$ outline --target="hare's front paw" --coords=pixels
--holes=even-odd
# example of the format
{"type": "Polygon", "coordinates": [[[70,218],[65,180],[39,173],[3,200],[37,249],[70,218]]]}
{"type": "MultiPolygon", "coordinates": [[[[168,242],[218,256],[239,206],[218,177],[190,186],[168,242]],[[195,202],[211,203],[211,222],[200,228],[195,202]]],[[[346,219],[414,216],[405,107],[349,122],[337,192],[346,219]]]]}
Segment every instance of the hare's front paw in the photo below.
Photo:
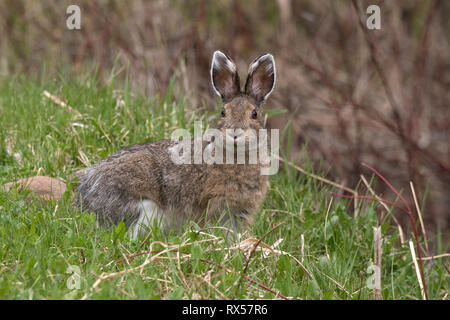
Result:
{"type": "Polygon", "coordinates": [[[133,225],[130,231],[130,238],[134,239],[140,236],[145,236],[149,229],[154,225],[155,221],[160,228],[164,230],[165,226],[163,221],[164,216],[164,212],[154,201],[150,200],[143,200],[139,202],[138,201],[137,205],[139,209],[139,217],[133,225]]]}

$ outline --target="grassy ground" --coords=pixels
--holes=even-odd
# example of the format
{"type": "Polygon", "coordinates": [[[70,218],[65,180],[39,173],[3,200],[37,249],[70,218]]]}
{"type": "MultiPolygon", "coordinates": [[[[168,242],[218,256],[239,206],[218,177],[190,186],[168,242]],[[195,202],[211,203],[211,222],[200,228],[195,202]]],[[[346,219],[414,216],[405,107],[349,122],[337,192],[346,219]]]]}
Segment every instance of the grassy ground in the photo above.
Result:
{"type": "MultiPolygon", "coordinates": [[[[0,299],[126,299],[130,298],[145,299],[236,299],[281,298],[270,290],[295,299],[371,299],[374,293],[367,284],[373,274],[369,269],[373,259],[373,227],[379,225],[374,204],[361,205],[358,217],[353,217],[352,202],[345,200],[330,202],[333,189],[287,167],[282,167],[279,173],[271,178],[271,186],[265,202],[246,237],[259,239],[274,227],[279,226],[264,237],[263,242],[285,252],[254,252],[247,266],[247,251],[237,250],[222,240],[222,231],[214,228],[200,229],[194,224],[188,225],[182,234],[163,236],[155,225],[148,239],[129,240],[122,224],[112,232],[96,227],[95,217],[87,212],[83,213],[73,207],[68,192],[60,202],[42,202],[32,197],[28,201],[24,194],[14,190],[10,193],[0,190],[0,299]],[[144,251],[149,253],[116,262],[144,251]],[[242,277],[243,272],[257,284],[242,277]],[[79,270],[79,288],[75,287],[79,270]]],[[[119,85],[112,82],[106,87],[90,76],[69,82],[62,77],[52,80],[7,79],[0,82],[0,184],[38,174],[66,179],[75,170],[95,162],[126,145],[168,137],[173,129],[181,127],[191,128],[193,121],[199,119],[215,121],[219,113],[204,115],[184,106],[185,102],[175,98],[172,85],[165,96],[147,99],[133,94],[127,84],[119,85]],[[44,96],[44,91],[62,99],[69,107],[44,96]]],[[[397,229],[390,226],[389,215],[383,224],[382,295],[383,299],[402,299],[421,298],[420,290],[408,245],[400,243],[397,229]]],[[[449,276],[440,260],[425,262],[425,271],[430,299],[443,299],[449,291],[449,276]]],[[[439,254],[449,249],[437,241],[439,254]]]]}

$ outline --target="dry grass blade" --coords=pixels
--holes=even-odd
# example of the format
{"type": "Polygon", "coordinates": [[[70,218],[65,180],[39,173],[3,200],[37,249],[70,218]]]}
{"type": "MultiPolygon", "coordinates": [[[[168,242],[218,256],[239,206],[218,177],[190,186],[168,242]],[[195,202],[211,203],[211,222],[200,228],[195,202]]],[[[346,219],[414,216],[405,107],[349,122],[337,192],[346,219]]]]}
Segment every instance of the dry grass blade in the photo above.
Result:
{"type": "MultiPolygon", "coordinates": [[[[188,283],[187,285],[186,279],[183,273],[181,268],[180,255],[180,250],[179,250],[176,251],[177,259],[177,267],[180,274],[181,279],[186,289],[188,288],[188,283]]],[[[181,245],[180,245],[179,249],[180,249],[181,245]]]]}
{"type": "Polygon", "coordinates": [[[430,260],[432,260],[446,257],[450,257],[450,253],[446,253],[442,254],[433,256],[425,257],[422,258],[423,261],[430,260]]]}
{"type": "Polygon", "coordinates": [[[381,271],[382,249],[382,242],[381,227],[376,227],[378,228],[374,228],[374,261],[375,271],[374,300],[380,300],[382,299],[381,290],[381,271]]]}
{"type": "Polygon", "coordinates": [[[304,259],[304,234],[301,234],[301,263],[303,263],[304,259]]]}
{"type": "MultiPolygon", "coordinates": [[[[115,264],[125,261],[128,261],[138,256],[147,255],[147,258],[144,263],[137,267],[110,274],[102,274],[97,280],[91,288],[89,292],[82,297],[84,301],[94,289],[98,287],[101,282],[112,277],[139,270],[142,272],[143,268],[149,263],[155,260],[163,254],[169,252],[177,252],[177,260],[179,261],[178,255],[181,253],[185,254],[185,258],[190,257],[190,253],[186,252],[182,252],[179,250],[182,245],[188,245],[192,243],[186,243],[179,245],[170,246],[160,242],[155,241],[150,246],[151,249],[155,243],[162,245],[166,248],[162,251],[154,250],[132,254],[130,256],[111,262],[115,264]],[[150,255],[154,255],[150,258],[149,260],[150,255]]],[[[261,283],[244,274],[244,275],[241,277],[267,291],[268,291],[285,300],[290,300],[290,299],[276,291],[261,283]]],[[[232,270],[222,265],[206,259],[201,258],[200,261],[216,266],[228,272],[232,272],[232,270]]],[[[312,279],[311,273],[294,257],[288,254],[301,266],[310,279],[312,279]]],[[[268,245],[262,246],[267,250],[266,246],[276,253],[287,254],[287,253],[273,249],[268,245]]],[[[187,283],[183,282],[186,286],[187,283]]],[[[208,241],[212,241],[209,238],[208,241]]],[[[199,242],[205,242],[204,240],[199,242]]],[[[180,268],[179,264],[177,268],[180,268]]]]}
{"type": "Polygon", "coordinates": [[[330,257],[328,252],[327,241],[327,231],[326,233],[327,227],[327,223],[329,212],[330,211],[333,199],[334,198],[331,198],[329,204],[327,208],[326,217],[325,215],[324,230],[324,240],[326,255],[329,261],[330,259],[330,257]]]}
{"type": "Polygon", "coordinates": [[[79,156],[77,156],[77,159],[81,161],[79,162],[82,162],[84,166],[88,167],[91,166],[91,163],[89,159],[86,155],[82,150],[79,150],[79,156]]]}
{"type": "Polygon", "coordinates": [[[56,96],[49,93],[48,91],[44,90],[43,93],[43,95],[51,100],[56,104],[62,107],[66,112],[71,113],[72,113],[74,109],[59,98],[56,96]]]}
{"type": "Polygon", "coordinates": [[[414,201],[414,202],[419,219],[419,220],[421,227],[422,232],[424,239],[425,247],[428,253],[429,248],[428,247],[428,242],[425,228],[424,223],[422,217],[420,206],[419,206],[415,190],[414,186],[412,181],[410,181],[410,186],[414,201]]]}
{"type": "Polygon", "coordinates": [[[414,265],[418,282],[420,287],[423,300],[427,300],[427,298],[425,294],[424,286],[423,282],[417,261],[417,259],[415,253],[414,245],[412,241],[413,240],[409,240],[409,244],[412,258],[414,265]]]}

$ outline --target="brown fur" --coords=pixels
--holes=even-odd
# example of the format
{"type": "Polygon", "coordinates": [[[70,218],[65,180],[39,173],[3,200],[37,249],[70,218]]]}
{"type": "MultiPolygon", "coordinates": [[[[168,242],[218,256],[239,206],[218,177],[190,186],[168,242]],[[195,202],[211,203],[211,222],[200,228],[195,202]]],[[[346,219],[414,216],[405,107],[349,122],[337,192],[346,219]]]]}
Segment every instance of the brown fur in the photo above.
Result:
{"type": "MultiPolygon", "coordinates": [[[[134,145],[119,151],[91,167],[76,172],[74,176],[79,178],[76,190],[76,202],[82,209],[97,213],[98,220],[102,225],[115,224],[122,220],[131,225],[135,224],[141,213],[141,205],[143,200],[152,200],[164,213],[163,222],[170,227],[178,228],[191,219],[201,224],[207,220],[215,221],[225,213],[229,213],[227,221],[233,222],[234,227],[240,221],[251,223],[265,196],[268,184],[268,177],[260,174],[261,164],[187,164],[179,165],[172,162],[168,148],[174,146],[176,142],[169,140],[160,141],[134,145]]],[[[256,96],[251,89],[241,92],[234,62],[220,52],[215,52],[211,70],[211,78],[215,91],[220,94],[224,102],[224,114],[217,127],[225,137],[225,129],[257,130],[263,127],[263,118],[261,112],[261,89],[256,96]],[[253,115],[254,109],[257,113],[256,120],[253,115]]],[[[266,88],[265,98],[274,85],[275,75],[265,71],[268,61],[264,60],[264,71],[257,67],[254,71],[259,76],[254,80],[252,72],[246,79],[260,88],[266,88]]]]}

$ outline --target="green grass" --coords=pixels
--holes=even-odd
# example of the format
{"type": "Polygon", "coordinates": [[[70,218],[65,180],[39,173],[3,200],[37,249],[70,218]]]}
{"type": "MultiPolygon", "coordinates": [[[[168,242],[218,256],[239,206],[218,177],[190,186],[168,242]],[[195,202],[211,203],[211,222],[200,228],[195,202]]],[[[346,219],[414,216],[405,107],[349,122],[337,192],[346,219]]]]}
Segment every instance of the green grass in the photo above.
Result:
{"type": "MultiPolygon", "coordinates": [[[[212,228],[200,230],[193,222],[179,234],[162,235],[155,225],[147,242],[142,239],[130,240],[122,223],[113,232],[97,227],[94,215],[74,209],[68,192],[60,202],[44,202],[14,190],[10,193],[0,190],[0,299],[130,299],[241,299],[278,298],[272,293],[241,278],[248,260],[241,250],[228,250],[221,230],[212,228]],[[67,284],[75,277],[68,268],[72,265],[80,268],[80,289],[69,289],[67,284]],[[132,254],[153,251],[153,253],[118,263],[114,262],[132,254]],[[162,253],[155,259],[147,260],[167,248],[173,249],[162,253]],[[98,282],[100,274],[110,277],[98,282]]],[[[165,95],[147,98],[134,94],[128,86],[115,83],[104,85],[93,76],[68,81],[63,77],[51,81],[10,78],[0,81],[0,184],[21,178],[39,174],[65,179],[76,170],[93,163],[130,144],[169,137],[170,132],[178,127],[192,128],[194,120],[216,120],[218,113],[204,115],[184,101],[176,98],[176,84],[172,83],[165,95]],[[45,90],[69,104],[74,109],[69,112],[43,95],[45,90]]],[[[249,231],[249,237],[260,238],[278,224],[284,223],[264,238],[262,242],[271,245],[282,238],[278,248],[290,255],[271,253],[265,256],[259,251],[254,254],[246,270],[247,276],[281,294],[296,299],[371,299],[374,292],[365,285],[372,275],[368,270],[373,258],[373,229],[378,223],[374,203],[361,205],[359,216],[355,218],[351,212],[352,202],[344,200],[333,202],[327,216],[327,210],[333,189],[288,167],[281,167],[279,174],[271,177],[271,187],[254,224],[249,231]],[[293,257],[301,261],[314,279],[309,278],[293,257]],[[301,242],[302,234],[304,238],[303,256],[301,242]]],[[[421,297],[418,283],[408,246],[400,244],[397,229],[389,225],[389,219],[383,223],[382,295],[384,299],[408,299],[421,297]]],[[[424,263],[430,299],[442,299],[449,291],[449,276],[439,259],[424,263]]],[[[440,246],[438,254],[448,249],[440,246]]]]}

